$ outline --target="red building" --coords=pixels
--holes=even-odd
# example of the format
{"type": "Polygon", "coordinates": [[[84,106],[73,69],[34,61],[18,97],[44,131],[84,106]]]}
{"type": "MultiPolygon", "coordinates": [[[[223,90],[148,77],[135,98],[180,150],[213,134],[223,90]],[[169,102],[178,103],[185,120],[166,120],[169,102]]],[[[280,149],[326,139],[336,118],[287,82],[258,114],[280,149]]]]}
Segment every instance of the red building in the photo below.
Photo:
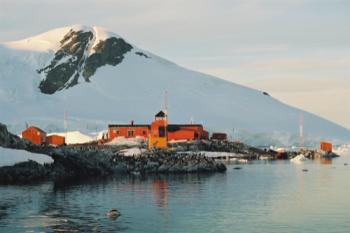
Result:
{"type": "Polygon", "coordinates": [[[64,145],[65,143],[65,137],[57,135],[51,135],[46,137],[46,143],[50,145],[59,146],[64,145]]]}
{"type": "Polygon", "coordinates": [[[45,144],[46,142],[46,132],[45,132],[39,128],[35,127],[29,127],[23,131],[22,134],[22,138],[27,140],[33,143],[34,144],[38,145],[45,144]]]}
{"type": "Polygon", "coordinates": [[[168,139],[169,141],[176,140],[188,140],[188,141],[204,139],[209,139],[209,134],[208,132],[204,130],[203,126],[199,124],[171,124],[173,125],[168,125],[168,139]]]}
{"type": "Polygon", "coordinates": [[[112,140],[117,137],[133,138],[138,137],[143,137],[146,139],[148,138],[150,131],[150,125],[147,125],[135,124],[132,120],[131,124],[121,124],[117,125],[113,124],[108,126],[108,140],[112,140]]]}
{"type": "MultiPolygon", "coordinates": [[[[148,140],[151,136],[156,142],[161,140],[158,138],[166,138],[166,141],[177,140],[188,140],[188,141],[204,139],[209,139],[209,132],[205,131],[202,125],[198,124],[168,124],[166,114],[162,111],[161,111],[155,115],[155,119],[151,125],[138,125],[131,122],[131,124],[113,125],[108,125],[108,141],[112,140],[117,137],[133,138],[138,137],[143,137],[148,140]]],[[[160,141],[165,141],[163,139],[160,141]]]]}

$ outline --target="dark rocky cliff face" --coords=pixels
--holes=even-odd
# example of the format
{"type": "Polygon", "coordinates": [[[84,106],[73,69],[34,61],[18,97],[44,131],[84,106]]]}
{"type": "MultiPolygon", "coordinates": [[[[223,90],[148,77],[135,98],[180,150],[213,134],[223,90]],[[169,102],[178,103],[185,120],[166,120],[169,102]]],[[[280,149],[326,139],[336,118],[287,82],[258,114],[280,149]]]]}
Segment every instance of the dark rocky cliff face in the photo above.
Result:
{"type": "Polygon", "coordinates": [[[53,94],[60,90],[72,87],[78,84],[79,77],[83,77],[86,82],[90,82],[90,77],[93,76],[98,68],[105,65],[111,65],[115,66],[122,62],[126,53],[130,51],[133,47],[121,38],[112,37],[103,41],[99,41],[92,49],[91,47],[94,42],[94,36],[93,32],[75,31],[71,30],[60,42],[60,49],[56,52],[54,57],[50,64],[43,68],[38,70],[38,73],[43,73],[45,77],[40,83],[39,88],[43,94],[53,94]]]}
{"type": "Polygon", "coordinates": [[[86,59],[85,68],[84,66],[83,76],[87,79],[93,75],[99,67],[106,65],[111,65],[115,66],[120,63],[121,63],[124,58],[124,54],[131,50],[132,46],[124,41],[123,39],[119,38],[110,38],[104,41],[101,41],[93,48],[95,52],[90,56],[86,59]]]}

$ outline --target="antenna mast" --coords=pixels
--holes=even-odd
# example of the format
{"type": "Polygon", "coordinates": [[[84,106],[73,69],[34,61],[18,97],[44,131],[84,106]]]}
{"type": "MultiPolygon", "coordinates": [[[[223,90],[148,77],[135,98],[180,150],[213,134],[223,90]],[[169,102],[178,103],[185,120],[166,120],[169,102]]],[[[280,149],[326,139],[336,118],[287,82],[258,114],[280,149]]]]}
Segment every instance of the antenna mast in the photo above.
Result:
{"type": "Polygon", "coordinates": [[[166,120],[168,117],[168,93],[169,92],[165,91],[164,96],[164,111],[166,116],[166,120]]]}
{"type": "Polygon", "coordinates": [[[303,113],[300,113],[299,124],[299,130],[300,144],[300,148],[303,149],[304,147],[304,117],[303,113]]]}
{"type": "Polygon", "coordinates": [[[67,138],[68,123],[67,118],[67,112],[65,109],[64,116],[64,126],[65,134],[65,138],[67,138]]]}

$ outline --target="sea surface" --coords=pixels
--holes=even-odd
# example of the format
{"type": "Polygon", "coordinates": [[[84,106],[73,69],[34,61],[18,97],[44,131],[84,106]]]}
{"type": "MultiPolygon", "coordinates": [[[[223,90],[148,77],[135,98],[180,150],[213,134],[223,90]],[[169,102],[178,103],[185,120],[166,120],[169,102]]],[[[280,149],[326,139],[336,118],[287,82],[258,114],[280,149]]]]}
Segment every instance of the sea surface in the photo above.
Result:
{"type": "Polygon", "coordinates": [[[161,175],[142,177],[129,176],[99,180],[73,182],[69,183],[46,183],[24,186],[0,186],[0,232],[163,232],[246,232],[266,233],[297,232],[331,233],[350,232],[350,153],[332,161],[314,161],[296,165],[286,161],[277,161],[269,162],[259,161],[245,165],[229,165],[226,173],[207,175],[161,175]],[[106,217],[106,211],[117,208],[122,214],[116,221],[106,217]],[[240,170],[232,169],[241,166],[240,170]]]}

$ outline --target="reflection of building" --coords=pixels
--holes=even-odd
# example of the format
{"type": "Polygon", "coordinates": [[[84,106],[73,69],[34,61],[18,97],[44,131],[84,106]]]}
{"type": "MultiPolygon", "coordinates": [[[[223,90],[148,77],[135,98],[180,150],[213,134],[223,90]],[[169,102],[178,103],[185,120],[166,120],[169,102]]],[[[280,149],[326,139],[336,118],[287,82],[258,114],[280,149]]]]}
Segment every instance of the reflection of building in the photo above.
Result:
{"type": "Polygon", "coordinates": [[[40,145],[46,143],[46,132],[37,127],[33,127],[33,126],[25,129],[22,133],[22,138],[27,140],[33,143],[33,144],[40,145]]]}
{"type": "Polygon", "coordinates": [[[324,165],[328,165],[332,164],[332,159],[326,159],[321,157],[320,159],[320,163],[324,165]]]}
{"type": "Polygon", "coordinates": [[[168,190],[169,186],[167,181],[165,180],[155,180],[153,183],[153,189],[155,200],[157,205],[164,208],[168,206],[168,190]]]}

